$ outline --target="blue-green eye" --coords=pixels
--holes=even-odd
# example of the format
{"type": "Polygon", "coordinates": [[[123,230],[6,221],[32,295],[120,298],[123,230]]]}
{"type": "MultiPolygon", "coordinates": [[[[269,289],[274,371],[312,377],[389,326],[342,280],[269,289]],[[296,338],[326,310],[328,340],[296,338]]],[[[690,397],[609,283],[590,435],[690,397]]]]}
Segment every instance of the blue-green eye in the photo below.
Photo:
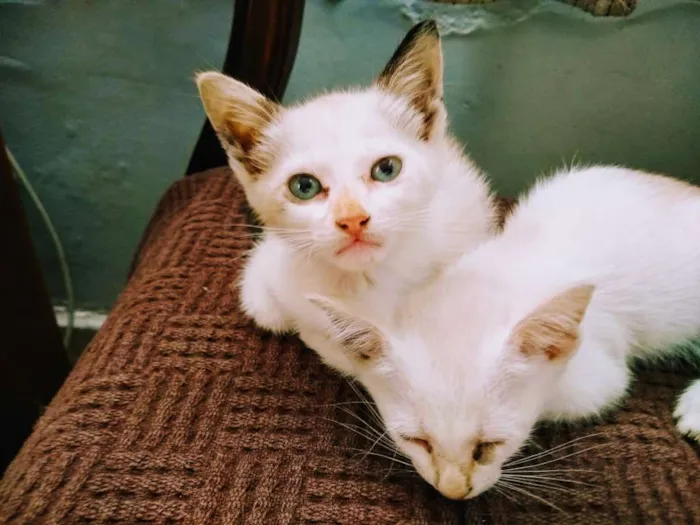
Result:
{"type": "Polygon", "coordinates": [[[297,198],[301,200],[309,200],[313,198],[322,191],[322,186],[319,180],[313,176],[308,174],[298,174],[291,177],[288,182],[288,186],[291,193],[297,198]]]}
{"type": "Polygon", "coordinates": [[[395,156],[390,156],[379,159],[373,166],[371,172],[372,179],[381,182],[387,182],[392,180],[398,176],[402,168],[402,163],[401,159],[395,156]]]}

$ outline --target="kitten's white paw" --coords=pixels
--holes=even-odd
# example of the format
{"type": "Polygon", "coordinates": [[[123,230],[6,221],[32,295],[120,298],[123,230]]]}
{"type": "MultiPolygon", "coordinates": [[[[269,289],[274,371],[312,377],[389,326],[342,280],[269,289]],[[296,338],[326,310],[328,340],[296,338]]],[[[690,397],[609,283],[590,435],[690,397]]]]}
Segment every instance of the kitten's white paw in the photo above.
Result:
{"type": "Polygon", "coordinates": [[[274,245],[267,240],[256,247],[249,261],[242,274],[240,286],[240,299],[243,310],[261,328],[277,333],[291,332],[294,328],[292,320],[287,316],[281,305],[272,292],[272,281],[278,268],[278,259],[272,249],[274,245]]]}
{"type": "Polygon", "coordinates": [[[696,441],[700,442],[700,380],[695,380],[685,391],[680,397],[678,401],[673,416],[678,419],[676,424],[679,431],[684,435],[686,435],[696,441]]]}
{"type": "Polygon", "coordinates": [[[301,327],[299,333],[299,337],[306,346],[317,353],[327,365],[345,375],[354,375],[354,367],[351,361],[341,347],[326,334],[319,331],[301,327]]]}
{"type": "Polygon", "coordinates": [[[252,318],[256,325],[262,328],[273,332],[279,334],[292,331],[294,327],[293,325],[280,310],[275,303],[274,299],[270,298],[269,300],[263,299],[257,299],[254,305],[249,301],[244,301],[243,308],[246,314],[252,318]]]}
{"type": "Polygon", "coordinates": [[[252,281],[248,279],[244,279],[241,288],[241,305],[245,313],[252,318],[256,325],[264,329],[277,333],[282,333],[292,331],[294,327],[292,322],[287,318],[278,302],[270,292],[264,283],[252,281]]]}

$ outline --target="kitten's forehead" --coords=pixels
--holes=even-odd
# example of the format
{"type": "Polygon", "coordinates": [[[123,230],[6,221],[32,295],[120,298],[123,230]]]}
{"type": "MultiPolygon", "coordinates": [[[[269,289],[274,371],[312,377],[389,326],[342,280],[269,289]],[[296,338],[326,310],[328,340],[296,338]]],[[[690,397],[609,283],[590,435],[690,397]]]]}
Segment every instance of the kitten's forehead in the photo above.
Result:
{"type": "Polygon", "coordinates": [[[412,294],[402,311],[402,318],[395,327],[387,353],[389,366],[407,387],[414,390],[415,396],[442,406],[453,405],[458,412],[478,399],[486,400],[487,394],[497,388],[501,382],[508,353],[507,345],[509,322],[504,308],[498,308],[499,299],[495,297],[481,298],[475,286],[470,295],[455,293],[460,287],[449,279],[445,279],[444,283],[418,290],[412,294]]]}
{"type": "Polygon", "coordinates": [[[438,328],[427,331],[411,331],[400,341],[394,343],[389,351],[389,358],[396,369],[410,383],[420,390],[429,391],[445,387],[449,396],[454,397],[454,386],[460,384],[460,391],[464,392],[488,388],[489,383],[498,379],[500,365],[503,360],[503,352],[499,351],[501,346],[498,335],[488,334],[484,336],[466,333],[459,335],[438,328]]]}
{"type": "Polygon", "coordinates": [[[499,400],[501,396],[502,381],[501,356],[496,353],[483,353],[476,356],[469,356],[464,353],[451,351],[448,341],[426,340],[415,334],[407,339],[391,345],[388,356],[391,372],[390,382],[396,397],[389,401],[390,406],[397,407],[395,426],[408,433],[423,431],[440,440],[443,445],[449,447],[451,438],[458,444],[470,437],[500,431],[500,417],[503,407],[499,400]]]}
{"type": "MultiPolygon", "coordinates": [[[[490,382],[498,379],[498,371],[504,355],[507,330],[507,322],[498,309],[491,312],[480,304],[478,297],[468,298],[437,287],[425,293],[415,294],[407,304],[389,350],[389,358],[399,373],[405,376],[407,381],[426,391],[444,386],[448,391],[460,384],[460,392],[466,392],[487,388],[490,382]]],[[[447,395],[454,397],[454,392],[447,395]]]]}
{"type": "Polygon", "coordinates": [[[401,114],[409,106],[376,89],[352,92],[336,92],[320,96],[298,106],[289,108],[270,132],[273,139],[280,139],[292,149],[311,147],[315,148],[334,145],[341,146],[345,140],[370,142],[376,138],[396,133],[398,121],[401,114]]]}

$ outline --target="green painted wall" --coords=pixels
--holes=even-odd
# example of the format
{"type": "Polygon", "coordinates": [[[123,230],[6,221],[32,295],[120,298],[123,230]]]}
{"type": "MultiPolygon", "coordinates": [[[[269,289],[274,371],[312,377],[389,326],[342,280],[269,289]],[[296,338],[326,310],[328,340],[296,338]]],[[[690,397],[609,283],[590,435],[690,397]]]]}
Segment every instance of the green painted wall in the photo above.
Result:
{"type": "MultiPolygon", "coordinates": [[[[75,282],[78,305],[84,308],[108,308],[123,286],[126,269],[136,243],[161,192],[183,172],[203,118],[191,80],[193,70],[221,65],[230,23],[230,0],[163,0],[86,2],[81,0],[48,1],[34,5],[0,0],[0,122],[9,144],[35,184],[64,241],[75,282]]],[[[700,181],[700,96],[700,2],[689,0],[641,0],[639,9],[627,20],[595,19],[571,7],[544,1],[539,12],[519,24],[445,38],[446,98],[455,131],[504,193],[516,193],[538,175],[573,159],[631,165],[700,181]]],[[[299,54],[286,97],[291,102],[322,88],[367,82],[377,73],[411,23],[389,2],[372,0],[308,0],[299,54]]],[[[53,297],[59,302],[65,297],[53,247],[30,205],[27,210],[53,297]]]]}

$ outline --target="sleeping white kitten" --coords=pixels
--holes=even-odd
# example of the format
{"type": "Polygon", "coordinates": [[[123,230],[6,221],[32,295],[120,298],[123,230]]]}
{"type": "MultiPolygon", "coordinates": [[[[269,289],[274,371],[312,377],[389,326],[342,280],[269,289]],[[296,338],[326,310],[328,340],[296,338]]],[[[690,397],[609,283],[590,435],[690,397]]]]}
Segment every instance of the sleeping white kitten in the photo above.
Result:
{"type": "Polygon", "coordinates": [[[401,289],[425,281],[448,263],[485,240],[493,233],[495,216],[491,195],[483,176],[446,131],[446,114],[442,99],[442,53],[435,22],[423,22],[409,32],[376,82],[368,88],[330,93],[286,109],[239,82],[212,71],[198,75],[197,82],[206,112],[229,156],[231,168],[244,187],[248,201],[264,225],[264,238],[254,249],[242,275],[241,290],[243,308],[259,326],[277,332],[294,331],[329,364],[347,374],[354,374],[355,364],[328,336],[328,323],[324,313],[305,298],[312,292],[356,302],[364,311],[389,312],[401,289]]]}
{"type": "MultiPolygon", "coordinates": [[[[607,166],[563,172],[537,185],[508,219],[504,232],[458,262],[434,282],[413,292],[392,323],[370,321],[327,299],[313,298],[336,324],[336,335],[351,356],[358,341],[374,350],[370,359],[363,360],[358,376],[376,402],[391,436],[423,477],[447,497],[458,499],[474,497],[498,482],[503,464],[521,448],[539,420],[568,420],[594,416],[620,402],[630,383],[629,359],[671,356],[675,346],[700,334],[700,188],[660,176],[607,166]]],[[[697,439],[700,435],[700,381],[695,381],[681,397],[675,411],[680,431],[697,439]]]]}

